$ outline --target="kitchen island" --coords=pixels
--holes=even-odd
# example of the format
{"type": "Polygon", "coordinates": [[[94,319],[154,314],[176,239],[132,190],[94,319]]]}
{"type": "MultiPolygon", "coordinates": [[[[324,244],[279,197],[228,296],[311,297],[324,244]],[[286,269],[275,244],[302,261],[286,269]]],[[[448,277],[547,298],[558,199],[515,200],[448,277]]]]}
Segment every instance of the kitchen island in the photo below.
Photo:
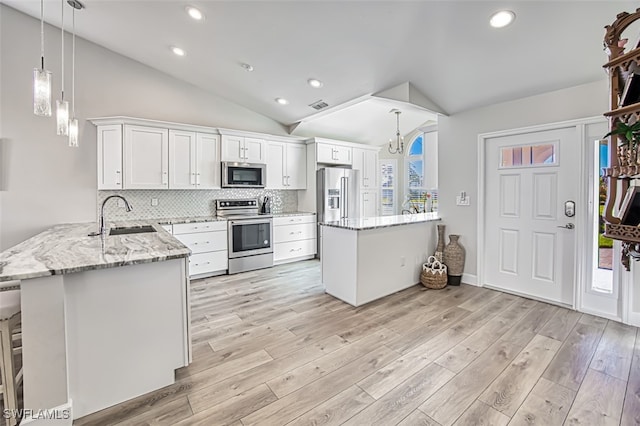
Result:
{"type": "Polygon", "coordinates": [[[322,281],[327,293],[354,306],[359,306],[402,290],[419,283],[421,266],[435,249],[437,237],[436,225],[439,220],[436,212],[422,214],[347,219],[331,222],[322,223],[322,251],[321,255],[322,273],[322,281]]]}
{"type": "MultiPolygon", "coordinates": [[[[71,424],[72,420],[173,383],[175,379],[174,370],[190,363],[188,260],[191,251],[158,225],[153,225],[143,233],[126,233],[122,235],[88,236],[96,227],[95,223],[57,225],[0,254],[0,281],[20,280],[21,292],[24,387],[24,408],[34,410],[57,410],[62,418],[71,415],[55,424],[71,424]]],[[[29,424],[34,419],[25,418],[22,424],[29,424]]]]}

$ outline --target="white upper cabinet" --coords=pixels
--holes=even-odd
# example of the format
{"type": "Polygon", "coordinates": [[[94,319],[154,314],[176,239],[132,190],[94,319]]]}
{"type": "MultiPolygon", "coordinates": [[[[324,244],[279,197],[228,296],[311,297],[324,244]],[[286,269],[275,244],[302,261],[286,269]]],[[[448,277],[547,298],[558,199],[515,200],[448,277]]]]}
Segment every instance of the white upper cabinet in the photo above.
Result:
{"type": "Polygon", "coordinates": [[[286,189],[286,147],[284,143],[280,142],[273,142],[269,141],[267,144],[267,166],[266,171],[267,173],[266,188],[271,189],[286,189]]]}
{"type": "Polygon", "coordinates": [[[221,161],[249,163],[266,163],[266,144],[265,140],[261,139],[238,136],[224,135],[222,137],[222,156],[221,161]]]}
{"type": "Polygon", "coordinates": [[[219,152],[220,150],[220,140],[218,135],[203,133],[196,133],[196,185],[198,189],[211,189],[220,188],[221,169],[219,152]]]}
{"type": "Polygon", "coordinates": [[[169,180],[168,171],[169,167],[168,154],[168,139],[169,133],[168,129],[129,125],[125,125],[123,142],[124,150],[124,189],[168,189],[169,180]]]}
{"type": "Polygon", "coordinates": [[[306,163],[306,145],[302,144],[287,143],[286,146],[286,165],[287,185],[287,189],[294,189],[298,190],[307,188],[306,175],[307,170],[306,163]]]}
{"type": "Polygon", "coordinates": [[[217,135],[176,130],[169,130],[169,189],[206,189],[219,188],[219,179],[220,167],[218,156],[219,139],[217,135]]]}
{"type": "Polygon", "coordinates": [[[169,130],[169,188],[174,189],[190,189],[195,188],[196,178],[196,133],[176,130],[169,130]]]}
{"type": "Polygon", "coordinates": [[[306,189],[306,145],[302,144],[267,141],[267,188],[272,189],[290,189],[294,190],[301,189],[306,189]]]}
{"type": "Polygon", "coordinates": [[[378,154],[377,150],[369,149],[353,148],[353,169],[360,171],[359,176],[359,184],[362,189],[377,189],[378,185],[378,154]]]}
{"type": "Polygon", "coordinates": [[[352,148],[350,147],[327,143],[321,142],[316,143],[317,163],[352,165],[352,148]]]}
{"type": "Polygon", "coordinates": [[[262,139],[250,138],[246,137],[244,141],[244,150],[245,154],[244,158],[246,162],[253,163],[266,163],[266,142],[262,139]]]}
{"type": "Polygon", "coordinates": [[[117,190],[123,188],[123,179],[122,168],[123,164],[122,145],[122,125],[118,124],[108,125],[98,126],[97,132],[98,158],[97,168],[98,172],[98,190],[117,190]]]}

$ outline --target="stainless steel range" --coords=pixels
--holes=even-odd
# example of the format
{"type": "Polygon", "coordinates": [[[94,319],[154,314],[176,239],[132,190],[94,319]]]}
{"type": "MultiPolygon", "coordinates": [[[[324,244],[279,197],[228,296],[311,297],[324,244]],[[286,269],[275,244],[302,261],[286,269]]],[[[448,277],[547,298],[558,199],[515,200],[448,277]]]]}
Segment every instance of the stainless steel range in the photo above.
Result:
{"type": "Polygon", "coordinates": [[[271,214],[259,214],[258,199],[226,199],[224,200],[216,200],[216,216],[228,219],[228,273],[231,274],[273,266],[273,219],[271,214]]]}

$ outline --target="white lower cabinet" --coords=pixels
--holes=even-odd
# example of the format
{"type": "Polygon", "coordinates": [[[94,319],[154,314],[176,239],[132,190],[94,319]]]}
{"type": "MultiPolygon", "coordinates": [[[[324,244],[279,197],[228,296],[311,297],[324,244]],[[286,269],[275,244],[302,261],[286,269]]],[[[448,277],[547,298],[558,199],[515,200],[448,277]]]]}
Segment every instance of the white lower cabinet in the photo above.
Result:
{"type": "Polygon", "coordinates": [[[227,233],[227,221],[215,221],[213,222],[203,222],[179,224],[173,225],[173,235],[184,244],[192,251],[189,262],[189,276],[192,278],[198,278],[210,275],[214,275],[226,272],[228,268],[227,233]]]}
{"type": "Polygon", "coordinates": [[[316,230],[317,228],[315,215],[298,215],[292,216],[278,217],[274,218],[274,263],[278,264],[291,262],[314,257],[316,252],[316,230]]]}

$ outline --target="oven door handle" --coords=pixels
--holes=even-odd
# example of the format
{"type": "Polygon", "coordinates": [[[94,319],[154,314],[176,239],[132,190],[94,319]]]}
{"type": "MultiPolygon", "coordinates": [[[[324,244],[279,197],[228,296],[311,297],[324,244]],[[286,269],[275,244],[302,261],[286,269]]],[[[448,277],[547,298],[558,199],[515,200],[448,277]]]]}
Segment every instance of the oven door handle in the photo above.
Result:
{"type": "Polygon", "coordinates": [[[230,220],[228,221],[229,225],[230,226],[235,225],[239,225],[260,224],[267,224],[271,225],[272,224],[272,220],[271,218],[269,219],[252,219],[230,220]]]}

